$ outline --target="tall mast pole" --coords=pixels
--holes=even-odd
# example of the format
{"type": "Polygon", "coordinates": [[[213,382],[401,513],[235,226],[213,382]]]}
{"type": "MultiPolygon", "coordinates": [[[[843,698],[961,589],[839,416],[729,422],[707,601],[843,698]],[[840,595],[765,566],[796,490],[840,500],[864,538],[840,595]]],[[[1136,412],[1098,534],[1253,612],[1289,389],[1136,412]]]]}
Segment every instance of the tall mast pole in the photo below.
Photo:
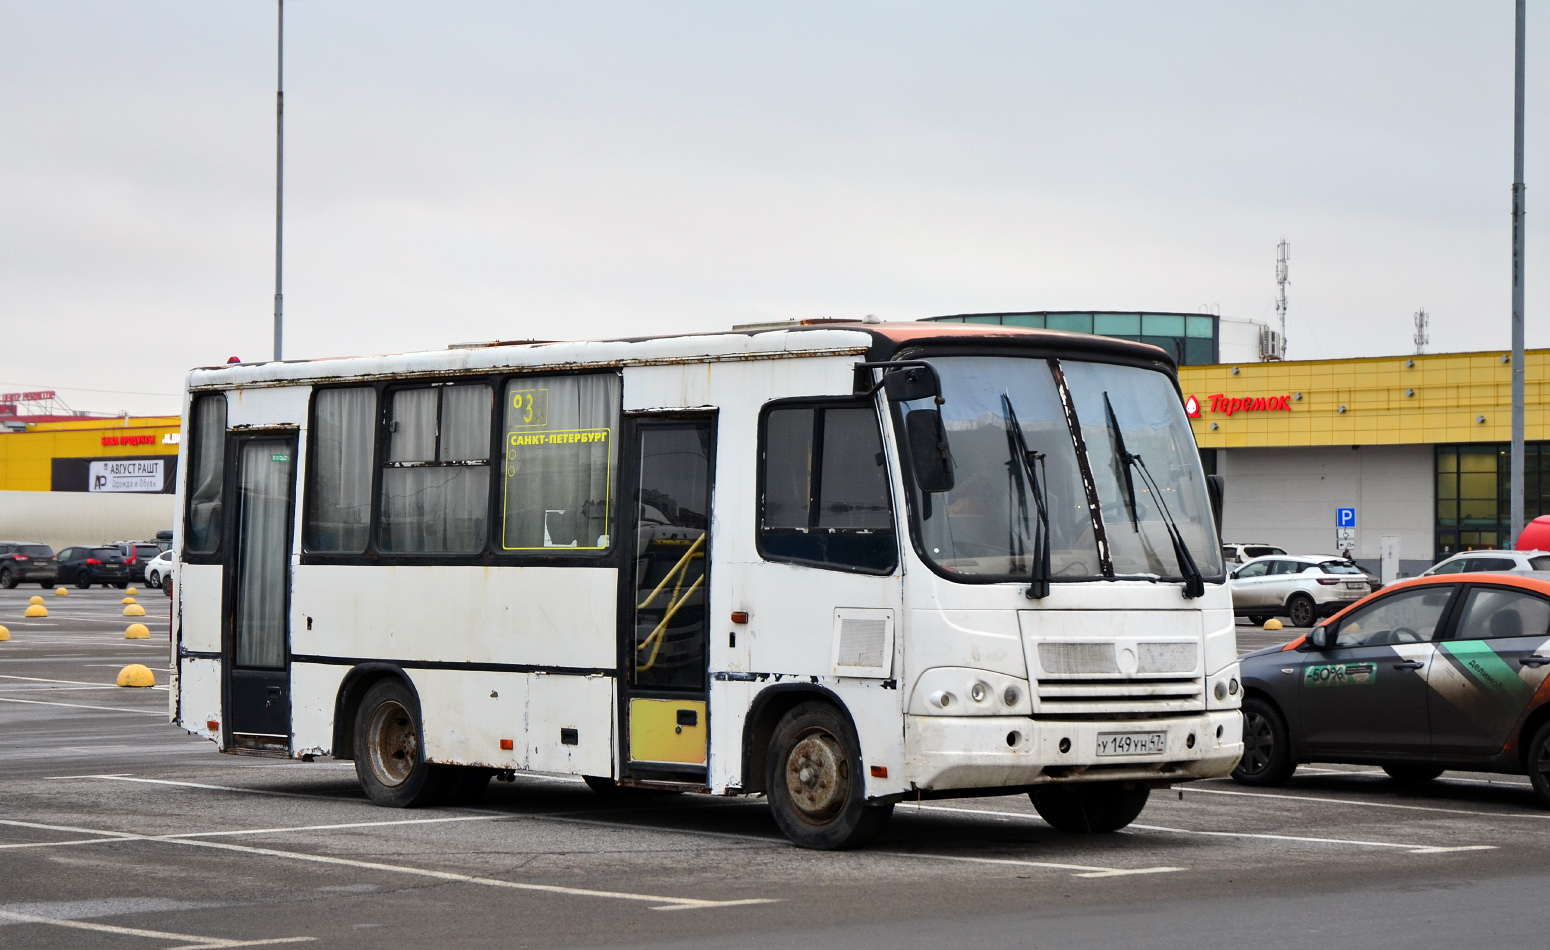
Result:
{"type": "Polygon", "coordinates": [[[1525,427],[1524,282],[1524,149],[1526,0],[1516,0],[1514,172],[1512,195],[1512,328],[1511,395],[1512,404],[1511,439],[1510,505],[1511,543],[1515,544],[1524,529],[1525,427]]]}
{"type": "Polygon", "coordinates": [[[1276,276],[1278,287],[1278,294],[1276,302],[1276,310],[1279,321],[1281,340],[1280,351],[1276,358],[1280,359],[1285,357],[1286,349],[1286,319],[1287,309],[1286,286],[1289,279],[1289,243],[1284,239],[1278,244],[1277,251],[1276,276]]]}
{"type": "Polygon", "coordinates": [[[284,131],[283,108],[283,0],[277,0],[278,12],[277,47],[277,126],[275,272],[273,343],[273,358],[277,361],[283,359],[283,303],[282,280],[283,220],[283,135],[284,131]]]}

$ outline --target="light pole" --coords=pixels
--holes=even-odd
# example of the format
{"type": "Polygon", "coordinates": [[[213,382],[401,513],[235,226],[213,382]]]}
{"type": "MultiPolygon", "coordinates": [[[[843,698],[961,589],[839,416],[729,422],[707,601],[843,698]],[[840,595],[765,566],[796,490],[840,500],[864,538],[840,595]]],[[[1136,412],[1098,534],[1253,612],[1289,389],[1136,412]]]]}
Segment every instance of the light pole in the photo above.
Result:
{"type": "Polygon", "coordinates": [[[277,47],[277,129],[276,194],[275,263],[275,282],[273,324],[273,358],[277,361],[283,359],[283,304],[282,281],[283,217],[283,10],[284,0],[277,0],[278,12],[277,47]]]}
{"type": "Polygon", "coordinates": [[[1515,544],[1524,529],[1525,429],[1524,282],[1524,149],[1526,0],[1516,0],[1514,174],[1512,193],[1512,279],[1511,436],[1510,503],[1511,543],[1515,544]]]}

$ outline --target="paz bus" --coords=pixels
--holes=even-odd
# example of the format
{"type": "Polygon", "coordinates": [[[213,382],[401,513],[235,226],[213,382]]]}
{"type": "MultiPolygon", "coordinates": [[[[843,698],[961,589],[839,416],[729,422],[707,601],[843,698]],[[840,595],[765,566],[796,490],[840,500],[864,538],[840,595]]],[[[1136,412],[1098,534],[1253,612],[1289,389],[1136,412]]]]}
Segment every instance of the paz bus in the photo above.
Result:
{"type": "Polygon", "coordinates": [[[608,341],[495,343],[400,355],[197,368],[188,376],[178,477],[180,578],[174,594],[172,720],[227,753],[350,759],[369,798],[395,808],[474,800],[492,779],[524,771],[579,776],[602,794],[640,788],[766,797],[781,831],[801,847],[855,847],[878,832],[899,800],[1024,793],[1054,828],[1102,833],[1131,823],[1154,787],[1229,774],[1242,752],[1233,609],[1217,539],[1218,486],[1204,475],[1170,359],[1151,345],[1076,333],[961,324],[813,321],[711,333],[608,341]]]}

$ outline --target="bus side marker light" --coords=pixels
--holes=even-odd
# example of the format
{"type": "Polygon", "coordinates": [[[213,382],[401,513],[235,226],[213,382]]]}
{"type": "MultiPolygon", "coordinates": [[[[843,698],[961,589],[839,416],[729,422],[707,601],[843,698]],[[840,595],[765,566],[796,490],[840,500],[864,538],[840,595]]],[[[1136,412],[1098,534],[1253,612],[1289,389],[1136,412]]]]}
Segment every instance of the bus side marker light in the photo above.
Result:
{"type": "Polygon", "coordinates": [[[208,731],[214,732],[219,731],[220,726],[218,720],[207,720],[206,725],[208,731]]]}
{"type": "Polygon", "coordinates": [[[514,750],[514,739],[499,739],[499,745],[500,749],[506,751],[510,751],[514,750]]]}
{"type": "Polygon", "coordinates": [[[41,617],[48,617],[48,610],[42,605],[35,604],[28,606],[24,612],[24,617],[30,618],[41,617]]]}
{"type": "Polygon", "coordinates": [[[126,628],[125,639],[149,639],[150,635],[149,629],[146,625],[139,623],[132,623],[126,628]]]}
{"type": "Polygon", "coordinates": [[[746,624],[749,620],[749,613],[745,611],[733,611],[731,614],[731,622],[738,624],[746,624]]]}
{"type": "Polygon", "coordinates": [[[118,675],[116,684],[121,687],[135,687],[140,688],[155,686],[154,675],[146,666],[139,664],[132,664],[123,668],[118,675]]]}
{"type": "Polygon", "coordinates": [[[125,606],[122,615],[125,616],[145,616],[145,611],[143,607],[137,604],[130,604],[125,606]]]}
{"type": "Polygon", "coordinates": [[[888,771],[886,766],[874,765],[870,767],[870,773],[873,778],[888,778],[888,771]]]}
{"type": "Polygon", "coordinates": [[[0,641],[6,641],[10,640],[10,635],[8,629],[2,625],[0,625],[0,641]]]}
{"type": "Polygon", "coordinates": [[[28,605],[43,605],[44,601],[42,597],[38,595],[35,595],[28,599],[28,605]]]}

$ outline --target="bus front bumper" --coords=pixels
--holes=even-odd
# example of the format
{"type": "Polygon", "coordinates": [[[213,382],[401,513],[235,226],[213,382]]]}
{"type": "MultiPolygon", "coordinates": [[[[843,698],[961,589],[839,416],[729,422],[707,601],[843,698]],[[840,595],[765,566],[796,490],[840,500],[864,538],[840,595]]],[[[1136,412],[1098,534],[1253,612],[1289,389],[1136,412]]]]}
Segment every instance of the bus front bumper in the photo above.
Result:
{"type": "Polygon", "coordinates": [[[1141,781],[1165,785],[1172,782],[1228,776],[1243,753],[1241,713],[1237,709],[1148,720],[1080,721],[1037,720],[1026,717],[906,716],[906,777],[912,787],[928,790],[1008,787],[1060,782],[1141,781]],[[1100,754],[1100,737],[1109,737],[1104,745],[1113,750],[1116,736],[1127,736],[1126,743],[1150,743],[1156,733],[1162,733],[1161,751],[1148,754],[1100,754]]]}

